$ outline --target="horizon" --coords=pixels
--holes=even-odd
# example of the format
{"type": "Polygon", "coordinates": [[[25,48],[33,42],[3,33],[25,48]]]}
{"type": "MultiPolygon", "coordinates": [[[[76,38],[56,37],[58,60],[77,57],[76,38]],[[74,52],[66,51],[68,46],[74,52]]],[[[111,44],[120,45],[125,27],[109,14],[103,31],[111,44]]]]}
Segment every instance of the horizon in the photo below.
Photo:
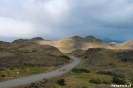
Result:
{"type": "Polygon", "coordinates": [[[133,5],[133,1],[129,0],[92,0],[81,0],[83,1],[77,0],[22,0],[24,1],[18,0],[0,0],[0,41],[11,41],[22,38],[23,39],[29,39],[34,37],[39,36],[45,39],[52,40],[58,40],[64,38],[77,35],[78,36],[84,37],[89,35],[93,35],[97,38],[103,39],[103,38],[107,37],[113,40],[122,41],[124,41],[133,40],[133,34],[132,36],[133,30],[133,11],[132,13],[133,5]]]}
{"type": "MultiPolygon", "coordinates": [[[[107,41],[103,40],[107,38],[110,40],[113,40],[114,42],[117,41],[120,43],[126,42],[131,40],[123,41],[115,40],[108,37],[105,37],[101,39],[101,38],[96,37],[92,35],[87,35],[90,36],[92,36],[98,39],[100,39],[105,42],[107,41]]],[[[29,39],[29,40],[34,38],[38,38],[37,37],[33,37],[31,38],[20,38],[12,39],[12,41],[8,41],[0,40],[1,41],[6,42],[10,42],[11,43],[16,40],[23,39],[29,39]]],[[[48,39],[38,36],[38,37],[43,39],[46,40],[51,40],[51,41],[64,39],[65,38],[69,38],[77,36],[76,34],[75,36],[71,36],[58,39],[48,39]]],[[[78,36],[79,37],[81,37],[84,38],[88,36],[83,37],[82,36],[78,36]]],[[[10,38],[9,40],[11,40],[10,38]]]]}

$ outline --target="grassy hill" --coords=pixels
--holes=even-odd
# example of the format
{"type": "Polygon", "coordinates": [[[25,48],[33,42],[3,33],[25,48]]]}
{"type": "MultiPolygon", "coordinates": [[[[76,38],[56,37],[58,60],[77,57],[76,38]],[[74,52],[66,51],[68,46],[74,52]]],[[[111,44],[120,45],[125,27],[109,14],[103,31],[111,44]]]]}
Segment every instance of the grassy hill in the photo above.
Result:
{"type": "Polygon", "coordinates": [[[61,52],[65,53],[69,53],[76,50],[80,49],[87,50],[89,48],[96,47],[94,48],[99,47],[105,47],[108,45],[106,43],[99,39],[94,37],[95,36],[88,36],[84,38],[83,38],[79,36],[73,36],[75,37],[64,38],[60,40],[53,41],[51,40],[52,41],[46,40],[42,40],[38,42],[38,43],[42,45],[46,45],[46,44],[54,46],[58,48],[61,52]]]}
{"type": "Polygon", "coordinates": [[[91,48],[89,49],[81,55],[81,53],[79,52],[75,53],[75,55],[80,56],[83,58],[83,64],[85,67],[94,71],[113,71],[113,72],[122,74],[127,76],[131,76],[133,72],[133,64],[132,66],[133,62],[133,50],[128,50],[124,49],[126,50],[118,49],[112,49],[96,48],[91,48]]]}
{"type": "Polygon", "coordinates": [[[132,57],[133,50],[122,50],[116,49],[118,50],[112,49],[95,48],[91,48],[85,51],[80,49],[72,52],[72,53],[70,54],[75,55],[82,59],[82,63],[77,67],[73,69],[68,73],[60,77],[51,79],[45,79],[41,81],[24,86],[20,86],[16,88],[22,88],[34,86],[33,87],[44,87],[63,88],[111,88],[111,84],[132,84],[133,82],[133,74],[132,76],[133,71],[133,67],[132,63],[133,55],[132,57]]]}
{"type": "Polygon", "coordinates": [[[48,45],[29,44],[14,43],[11,43],[7,44],[4,43],[0,44],[0,81],[11,79],[16,77],[16,73],[17,71],[21,72],[19,76],[19,77],[28,75],[41,73],[49,71],[57,68],[68,63],[69,63],[69,59],[63,58],[66,57],[66,56],[59,51],[60,50],[52,46],[48,45]]]}

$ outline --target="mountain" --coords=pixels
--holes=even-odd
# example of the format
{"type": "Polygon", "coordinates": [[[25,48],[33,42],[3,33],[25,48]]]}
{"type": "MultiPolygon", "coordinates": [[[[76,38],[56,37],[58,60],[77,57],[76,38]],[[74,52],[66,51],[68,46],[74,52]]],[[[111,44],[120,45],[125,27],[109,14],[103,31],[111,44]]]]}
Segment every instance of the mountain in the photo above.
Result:
{"type": "Polygon", "coordinates": [[[84,38],[79,36],[75,36],[67,38],[66,38],[59,40],[55,41],[45,40],[39,41],[39,44],[44,45],[48,45],[46,44],[57,47],[60,51],[64,53],[68,53],[76,50],[79,49],[87,50],[89,48],[93,48],[91,47],[95,48],[102,47],[103,48],[107,47],[107,44],[101,40],[97,38],[96,38],[93,36],[88,36],[84,38]]]}
{"type": "Polygon", "coordinates": [[[10,44],[10,42],[0,41],[0,44],[10,44]]]}
{"type": "Polygon", "coordinates": [[[38,44],[38,42],[44,40],[43,38],[39,37],[34,37],[36,38],[28,39],[18,39],[13,41],[12,43],[21,44],[38,44]]]}
{"type": "MultiPolygon", "coordinates": [[[[87,50],[89,48],[100,48],[115,49],[133,49],[133,40],[128,41],[123,43],[116,43],[119,41],[112,40],[106,37],[104,40],[108,40],[105,42],[109,41],[108,42],[110,41],[110,43],[108,43],[108,44],[103,41],[103,40],[96,38],[93,36],[79,37],[81,36],[72,36],[74,37],[65,38],[58,40],[46,40],[40,37],[36,37],[31,39],[19,39],[15,40],[10,44],[19,44],[23,45],[30,44],[48,45],[53,46],[57,48],[62,52],[65,53],[69,53],[73,51],[81,49],[83,50],[87,50]],[[112,41],[114,42],[111,42],[112,41]]],[[[0,42],[0,44],[2,43],[4,42],[0,42]]]]}
{"type": "Polygon", "coordinates": [[[100,39],[96,38],[93,36],[87,36],[83,38],[84,37],[76,36],[72,36],[74,37],[65,38],[58,40],[44,40],[44,39],[40,37],[36,37],[31,39],[18,39],[12,42],[14,44],[34,44],[45,45],[49,45],[53,46],[57,48],[62,52],[65,53],[69,53],[71,52],[79,49],[86,50],[89,48],[101,48],[116,49],[133,49],[133,45],[132,43],[133,41],[129,41],[122,43],[116,43],[119,41],[112,40],[106,37],[105,40],[108,40],[108,42],[110,41],[108,44],[103,41],[100,39]],[[113,41],[115,42],[111,42],[112,41],[113,41]]]}
{"type": "Polygon", "coordinates": [[[109,43],[108,48],[111,49],[133,49],[133,40],[129,40],[129,41],[123,43],[119,43],[113,42],[109,43]]]}
{"type": "Polygon", "coordinates": [[[128,46],[133,46],[133,40],[129,40],[129,41],[123,43],[123,45],[128,46]]]}
{"type": "Polygon", "coordinates": [[[113,40],[107,37],[106,37],[102,39],[104,42],[109,43],[114,42],[118,43],[122,43],[122,41],[113,40]]]}

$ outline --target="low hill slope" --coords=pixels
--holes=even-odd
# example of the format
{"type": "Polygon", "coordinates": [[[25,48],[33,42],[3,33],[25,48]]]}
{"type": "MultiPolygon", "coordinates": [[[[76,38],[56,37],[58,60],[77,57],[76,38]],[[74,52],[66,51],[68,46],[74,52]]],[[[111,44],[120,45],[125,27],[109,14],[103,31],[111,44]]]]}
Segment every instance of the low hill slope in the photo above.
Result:
{"type": "Polygon", "coordinates": [[[11,43],[13,44],[1,44],[0,47],[0,66],[1,68],[6,67],[16,67],[33,66],[59,66],[67,63],[70,62],[60,57],[61,56],[63,55],[58,49],[52,46],[46,45],[30,44],[17,44],[11,43]]]}
{"type": "MultiPolygon", "coordinates": [[[[122,74],[127,76],[131,76],[133,72],[133,50],[126,50],[116,49],[112,49],[96,48],[92,48],[88,49],[84,54],[82,54],[83,61],[83,65],[87,68],[95,71],[111,71],[115,73],[122,74]]],[[[79,55],[77,52],[77,56],[80,55],[81,55],[79,51],[79,55]]]]}
{"type": "Polygon", "coordinates": [[[74,55],[79,56],[79,57],[83,55],[86,51],[86,50],[79,49],[74,51],[73,51],[69,54],[74,55]]]}

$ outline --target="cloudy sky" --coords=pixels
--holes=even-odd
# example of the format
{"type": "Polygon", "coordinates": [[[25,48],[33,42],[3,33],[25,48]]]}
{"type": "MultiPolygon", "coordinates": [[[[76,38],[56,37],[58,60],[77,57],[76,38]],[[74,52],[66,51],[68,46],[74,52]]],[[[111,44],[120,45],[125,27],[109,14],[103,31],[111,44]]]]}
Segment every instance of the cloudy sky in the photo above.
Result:
{"type": "Polygon", "coordinates": [[[128,40],[133,39],[133,0],[0,0],[0,40],[9,41],[13,41],[14,39],[23,38],[30,38],[39,36],[45,39],[52,39],[50,40],[65,38],[63,37],[77,36],[75,35],[84,37],[90,35],[92,35],[98,38],[101,38],[108,37],[112,39],[123,41],[127,41],[128,40]]]}

